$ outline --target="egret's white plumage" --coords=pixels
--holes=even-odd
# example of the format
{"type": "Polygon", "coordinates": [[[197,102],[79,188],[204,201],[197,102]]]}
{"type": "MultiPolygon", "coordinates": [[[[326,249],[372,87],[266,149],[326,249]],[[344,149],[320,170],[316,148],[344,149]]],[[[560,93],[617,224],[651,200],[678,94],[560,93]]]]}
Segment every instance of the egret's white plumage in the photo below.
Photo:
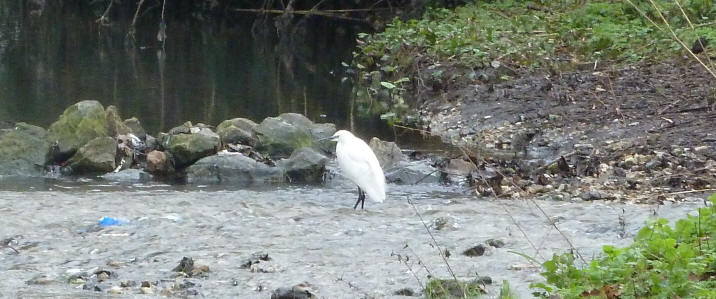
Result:
{"type": "Polygon", "coordinates": [[[337,140],[336,151],[337,161],[343,175],[356,184],[359,188],[359,202],[361,199],[360,197],[361,189],[372,201],[381,202],[385,201],[385,178],[381,167],[377,158],[370,147],[362,140],[354,136],[351,132],[344,130],[338,130],[331,138],[337,140]]]}

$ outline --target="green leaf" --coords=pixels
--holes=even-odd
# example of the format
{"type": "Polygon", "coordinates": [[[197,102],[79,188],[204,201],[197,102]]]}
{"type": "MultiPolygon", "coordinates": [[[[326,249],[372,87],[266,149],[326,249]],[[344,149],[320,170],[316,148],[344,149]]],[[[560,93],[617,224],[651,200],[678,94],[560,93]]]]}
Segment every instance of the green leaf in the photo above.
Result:
{"type": "Polygon", "coordinates": [[[380,84],[384,87],[390,90],[396,88],[396,84],[395,86],[394,84],[389,82],[381,81],[380,84]]]}

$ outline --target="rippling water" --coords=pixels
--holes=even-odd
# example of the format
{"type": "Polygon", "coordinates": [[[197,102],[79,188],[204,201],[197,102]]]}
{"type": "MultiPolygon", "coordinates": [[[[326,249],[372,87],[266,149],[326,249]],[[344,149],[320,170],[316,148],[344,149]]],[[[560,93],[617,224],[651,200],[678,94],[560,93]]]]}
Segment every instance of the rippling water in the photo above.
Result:
{"type": "MultiPolygon", "coordinates": [[[[409,256],[412,268],[424,284],[428,270],[435,276],[448,278],[448,273],[419,218],[405,199],[409,196],[430,226],[436,218],[447,219],[446,228],[432,231],[440,245],[452,253],[448,260],[459,277],[491,276],[495,283],[490,288],[491,294],[496,294],[502,280],[508,280],[524,298],[530,297],[529,283],[540,280],[539,271],[524,258],[508,251],[519,252],[542,260],[555,252],[564,252],[569,247],[530,203],[523,201],[499,201],[483,200],[440,186],[389,186],[388,201],[379,204],[367,201],[365,210],[352,210],[357,191],[344,181],[321,187],[273,187],[261,190],[233,190],[223,187],[143,185],[120,186],[91,181],[75,183],[45,181],[44,185],[33,183],[37,191],[0,191],[0,238],[17,236],[19,255],[7,248],[0,250],[0,297],[91,296],[95,293],[67,283],[68,274],[100,268],[114,270],[118,276],[104,285],[118,285],[121,280],[174,282],[172,270],[183,256],[193,257],[197,264],[209,265],[211,271],[207,278],[191,278],[200,294],[208,297],[268,298],[273,289],[306,282],[320,298],[390,298],[395,290],[408,287],[419,293],[421,286],[396,255],[409,256]],[[504,248],[489,250],[484,257],[466,257],[461,252],[491,237],[507,242],[504,248]],[[238,266],[255,251],[267,252],[273,261],[259,265],[268,273],[254,273],[238,266]],[[130,224],[87,231],[103,215],[128,219],[130,224]],[[536,253],[504,211],[506,207],[540,250],[536,253]],[[55,282],[45,285],[29,285],[24,282],[39,274],[46,274],[55,282]],[[109,261],[122,263],[117,269],[106,265],[109,261]],[[426,267],[415,263],[420,258],[426,267]]],[[[605,244],[626,245],[648,217],[654,215],[675,219],[695,210],[702,202],[693,202],[663,206],[604,203],[539,202],[587,258],[591,258],[605,244]],[[619,238],[622,208],[626,217],[626,238],[619,238]]],[[[125,289],[126,294],[138,294],[138,288],[125,289]]]]}

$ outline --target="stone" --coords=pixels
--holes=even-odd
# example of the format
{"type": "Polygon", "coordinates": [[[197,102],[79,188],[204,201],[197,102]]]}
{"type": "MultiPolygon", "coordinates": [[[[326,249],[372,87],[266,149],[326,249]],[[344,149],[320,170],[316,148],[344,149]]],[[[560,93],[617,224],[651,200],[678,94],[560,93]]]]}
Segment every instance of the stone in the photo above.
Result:
{"type": "Polygon", "coordinates": [[[251,266],[261,263],[263,261],[270,261],[271,259],[268,254],[269,253],[261,252],[253,252],[250,257],[244,259],[240,265],[241,268],[251,268],[251,266]]]}
{"type": "Polygon", "coordinates": [[[121,287],[117,286],[112,286],[108,291],[109,294],[123,294],[123,291],[121,287]]]}
{"type": "Polygon", "coordinates": [[[300,148],[313,146],[313,139],[311,133],[311,125],[310,120],[300,118],[293,114],[283,114],[278,117],[269,117],[263,120],[254,130],[258,140],[257,148],[260,152],[268,154],[272,158],[276,159],[289,157],[294,150],[300,148]],[[285,116],[288,120],[284,119],[285,116]]]}
{"type": "Polygon", "coordinates": [[[102,179],[109,181],[124,183],[142,183],[147,182],[152,180],[152,175],[140,169],[128,169],[117,172],[113,172],[101,176],[102,179]]]}
{"type": "Polygon", "coordinates": [[[143,294],[152,294],[154,293],[153,288],[149,287],[140,287],[140,293],[143,294]]]}
{"type": "MultiPolygon", "coordinates": [[[[177,272],[182,272],[186,274],[190,274],[193,271],[194,267],[194,261],[192,258],[188,257],[183,257],[182,259],[176,267],[172,269],[172,271],[177,272]]],[[[144,286],[144,282],[143,285],[141,286],[144,286]]]]}
{"type": "Polygon", "coordinates": [[[269,166],[237,153],[230,153],[206,157],[201,159],[187,169],[187,178],[190,183],[230,183],[246,185],[277,182],[283,181],[283,172],[280,168],[269,166]]]}
{"type": "Polygon", "coordinates": [[[146,140],[146,136],[147,136],[145,129],[142,127],[141,123],[136,117],[132,117],[123,121],[124,125],[129,129],[129,133],[133,134],[142,140],[146,140]]]}
{"type": "Polygon", "coordinates": [[[464,255],[472,257],[484,255],[486,251],[486,247],[482,244],[479,244],[475,246],[468,249],[463,252],[464,255]]]}
{"type": "Polygon", "coordinates": [[[258,141],[253,130],[258,125],[254,122],[245,118],[235,118],[233,119],[225,120],[217,126],[217,133],[220,137],[223,144],[240,144],[252,146],[255,146],[258,141]]]}
{"type": "Polygon", "coordinates": [[[383,141],[377,138],[378,137],[374,137],[370,140],[369,145],[375,154],[380,164],[383,169],[389,169],[397,166],[399,162],[400,162],[406,159],[399,147],[393,142],[383,141]]]}
{"type": "Polygon", "coordinates": [[[459,159],[450,159],[445,169],[446,172],[451,175],[466,176],[470,174],[470,172],[476,169],[476,166],[471,162],[467,161],[457,158],[459,159]]]}
{"type": "Polygon", "coordinates": [[[111,105],[105,108],[105,114],[107,130],[107,134],[112,137],[115,137],[122,134],[126,135],[131,132],[130,128],[123,122],[118,110],[116,106],[111,105]]]}
{"type": "Polygon", "coordinates": [[[326,169],[326,163],[328,162],[328,158],[312,148],[304,147],[294,151],[288,159],[284,159],[277,162],[277,166],[281,168],[290,182],[295,183],[318,183],[322,182],[324,173],[326,169]]]}
{"type": "Polygon", "coordinates": [[[319,123],[311,125],[311,135],[316,147],[324,153],[331,154],[335,153],[335,142],[325,138],[332,136],[337,130],[335,125],[331,123],[319,123]]]}
{"type": "Polygon", "coordinates": [[[178,169],[184,168],[202,158],[215,154],[218,150],[220,146],[220,137],[208,128],[204,128],[190,127],[191,133],[181,133],[165,135],[161,142],[164,149],[171,154],[174,163],[174,167],[178,169]]]}
{"type": "Polygon", "coordinates": [[[385,172],[386,181],[390,183],[403,184],[410,185],[420,183],[440,183],[440,175],[436,168],[435,168],[424,161],[401,161],[398,165],[390,169],[385,172]]]}
{"type": "Polygon", "coordinates": [[[152,174],[159,175],[165,175],[173,173],[175,169],[172,161],[166,153],[161,151],[154,150],[148,153],[146,157],[146,166],[145,171],[152,174]]]}
{"type": "Polygon", "coordinates": [[[400,296],[411,296],[411,297],[415,295],[415,293],[412,289],[408,288],[402,288],[404,289],[400,289],[394,292],[393,295],[400,296]]]}
{"type": "Polygon", "coordinates": [[[308,290],[300,286],[295,286],[290,288],[278,288],[271,293],[271,299],[303,299],[318,298],[308,290]]]}
{"type": "Polygon", "coordinates": [[[488,239],[486,242],[488,245],[497,248],[501,248],[505,246],[505,242],[501,240],[497,239],[488,239]]]}
{"type": "Polygon", "coordinates": [[[107,130],[107,122],[104,108],[98,101],[81,101],[67,108],[55,123],[48,128],[47,141],[51,144],[55,144],[51,153],[51,159],[57,161],[64,161],[70,157],[81,147],[91,140],[96,138],[109,136],[107,130]]]}
{"type": "Polygon", "coordinates": [[[53,276],[43,274],[39,274],[30,279],[30,280],[26,281],[26,284],[31,285],[46,285],[53,284],[57,282],[57,278],[53,276]]]}
{"type": "Polygon", "coordinates": [[[581,198],[586,201],[589,201],[602,199],[602,195],[599,191],[595,190],[590,190],[587,192],[585,192],[580,195],[581,198]]]}
{"type": "Polygon", "coordinates": [[[117,144],[115,139],[111,137],[99,137],[94,139],[93,139],[83,146],[72,156],[68,162],[74,174],[95,173],[104,173],[113,171],[116,168],[115,161],[117,150],[117,144]]]}
{"type": "Polygon", "coordinates": [[[493,195],[493,191],[498,197],[502,191],[502,185],[503,177],[500,172],[495,169],[490,167],[486,167],[485,169],[479,169],[472,172],[468,175],[468,179],[473,185],[480,187],[480,194],[487,196],[493,195]]]}
{"type": "Polygon", "coordinates": [[[8,129],[6,133],[0,136],[0,175],[27,176],[37,176],[41,175],[45,164],[50,145],[46,138],[46,131],[42,128],[24,123],[17,123],[12,129],[8,129]]]}

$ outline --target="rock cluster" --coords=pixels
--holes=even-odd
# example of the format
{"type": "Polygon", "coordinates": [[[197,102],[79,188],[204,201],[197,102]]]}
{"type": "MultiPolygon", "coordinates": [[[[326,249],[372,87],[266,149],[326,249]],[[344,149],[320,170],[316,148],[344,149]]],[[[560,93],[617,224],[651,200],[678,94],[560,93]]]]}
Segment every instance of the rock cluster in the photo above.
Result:
{"type": "MultiPolygon", "coordinates": [[[[154,180],[181,181],[200,184],[223,183],[246,185],[282,182],[309,184],[322,183],[330,174],[330,156],[335,152],[335,143],[325,139],[336,132],[336,125],[329,123],[315,123],[301,114],[287,113],[264,119],[259,123],[243,118],[235,118],[223,121],[216,128],[200,123],[186,122],[154,137],[147,132],[136,118],[123,119],[115,106],[104,107],[98,101],[81,101],[69,107],[47,130],[24,123],[8,124],[0,129],[0,175],[17,176],[67,175],[80,176],[98,176],[104,179],[123,183],[144,182],[154,180]]],[[[373,138],[370,143],[386,173],[390,182],[410,184],[419,182],[434,183],[439,181],[440,175],[431,161],[410,161],[396,144],[373,138]]]]}

